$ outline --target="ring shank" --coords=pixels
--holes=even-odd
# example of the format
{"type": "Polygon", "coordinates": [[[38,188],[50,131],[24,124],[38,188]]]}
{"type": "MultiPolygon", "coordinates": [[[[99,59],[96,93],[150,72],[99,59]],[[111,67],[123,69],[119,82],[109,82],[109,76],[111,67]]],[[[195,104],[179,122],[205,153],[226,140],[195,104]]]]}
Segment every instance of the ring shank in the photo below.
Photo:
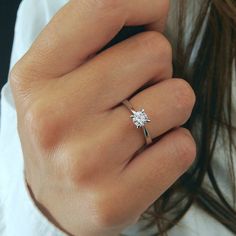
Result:
{"type": "Polygon", "coordinates": [[[147,146],[148,145],[152,143],[152,139],[149,132],[145,126],[143,127],[142,127],[146,142],[147,146]]]}

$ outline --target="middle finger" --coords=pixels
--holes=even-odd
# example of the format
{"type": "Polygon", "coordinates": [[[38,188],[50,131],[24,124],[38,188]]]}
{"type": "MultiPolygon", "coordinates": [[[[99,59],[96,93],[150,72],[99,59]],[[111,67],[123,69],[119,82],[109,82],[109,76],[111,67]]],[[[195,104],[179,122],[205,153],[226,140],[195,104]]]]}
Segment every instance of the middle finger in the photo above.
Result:
{"type": "Polygon", "coordinates": [[[172,77],[172,53],[171,46],[167,39],[162,34],[152,31],[154,32],[144,32],[134,36],[104,51],[74,71],[62,78],[63,85],[62,85],[64,93],[72,94],[71,99],[76,101],[83,100],[88,102],[88,104],[84,104],[87,109],[91,108],[93,110],[107,110],[119,104],[124,99],[132,95],[145,84],[150,81],[158,81],[170,78],[172,77]]]}

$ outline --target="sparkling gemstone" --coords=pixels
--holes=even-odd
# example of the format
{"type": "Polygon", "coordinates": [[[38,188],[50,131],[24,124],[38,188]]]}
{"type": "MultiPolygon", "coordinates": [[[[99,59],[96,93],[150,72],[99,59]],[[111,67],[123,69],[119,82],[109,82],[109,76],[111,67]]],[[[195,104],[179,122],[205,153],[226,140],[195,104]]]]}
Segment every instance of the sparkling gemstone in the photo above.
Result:
{"type": "Polygon", "coordinates": [[[138,128],[143,127],[146,123],[150,122],[150,121],[147,115],[144,110],[143,108],[142,110],[138,111],[133,111],[133,115],[129,116],[132,118],[133,122],[136,126],[138,128]]]}

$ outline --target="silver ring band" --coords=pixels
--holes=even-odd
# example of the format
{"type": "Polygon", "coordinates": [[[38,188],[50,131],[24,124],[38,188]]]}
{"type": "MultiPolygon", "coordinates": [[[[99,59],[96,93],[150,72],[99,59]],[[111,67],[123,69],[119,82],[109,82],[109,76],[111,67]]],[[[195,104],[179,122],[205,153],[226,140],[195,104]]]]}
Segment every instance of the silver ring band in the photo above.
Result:
{"type": "Polygon", "coordinates": [[[125,100],[122,102],[125,107],[130,111],[132,115],[129,117],[133,119],[132,120],[134,124],[137,128],[142,128],[144,135],[147,146],[148,145],[152,143],[152,139],[148,130],[145,126],[146,123],[150,122],[150,121],[147,115],[144,110],[145,109],[138,110],[140,111],[135,111],[135,110],[132,105],[128,100],[125,100]]]}

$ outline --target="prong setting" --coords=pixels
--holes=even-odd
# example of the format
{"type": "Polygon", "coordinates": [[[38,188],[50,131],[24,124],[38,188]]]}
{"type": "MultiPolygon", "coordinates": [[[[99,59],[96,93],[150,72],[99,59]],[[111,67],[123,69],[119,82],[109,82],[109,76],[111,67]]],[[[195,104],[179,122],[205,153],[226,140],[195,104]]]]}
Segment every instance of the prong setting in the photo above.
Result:
{"type": "Polygon", "coordinates": [[[133,113],[130,117],[131,117],[133,122],[137,128],[141,128],[145,126],[146,123],[150,122],[150,120],[144,110],[145,109],[140,109],[142,110],[136,111],[132,110],[132,114],[133,113]]]}

